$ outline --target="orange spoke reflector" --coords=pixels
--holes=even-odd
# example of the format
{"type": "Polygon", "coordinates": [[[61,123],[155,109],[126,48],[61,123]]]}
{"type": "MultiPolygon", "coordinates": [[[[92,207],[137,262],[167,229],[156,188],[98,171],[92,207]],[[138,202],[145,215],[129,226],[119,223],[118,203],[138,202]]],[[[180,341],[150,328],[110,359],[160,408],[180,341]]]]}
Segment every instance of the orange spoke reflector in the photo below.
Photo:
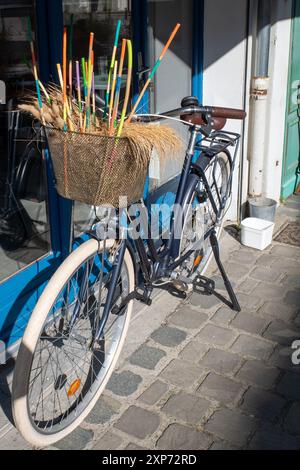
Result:
{"type": "Polygon", "coordinates": [[[198,255],[194,261],[194,267],[195,267],[199,265],[202,259],[202,256],[200,255],[198,255]]]}
{"type": "Polygon", "coordinates": [[[80,379],[76,379],[71,385],[67,393],[68,397],[72,397],[78,390],[81,384],[81,380],[80,379]]]}

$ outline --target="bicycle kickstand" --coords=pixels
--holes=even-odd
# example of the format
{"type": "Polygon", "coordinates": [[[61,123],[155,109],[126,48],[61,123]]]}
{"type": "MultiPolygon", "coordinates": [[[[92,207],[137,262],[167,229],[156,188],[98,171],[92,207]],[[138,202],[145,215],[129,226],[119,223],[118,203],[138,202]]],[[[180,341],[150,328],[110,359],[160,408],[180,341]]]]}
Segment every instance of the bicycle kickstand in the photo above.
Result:
{"type": "Polygon", "coordinates": [[[218,267],[222,277],[223,281],[231,302],[225,302],[235,311],[240,312],[241,308],[238,301],[233,289],[230,281],[227,275],[223,265],[221,261],[220,256],[219,243],[215,231],[213,230],[210,235],[210,241],[214,256],[218,267]]]}

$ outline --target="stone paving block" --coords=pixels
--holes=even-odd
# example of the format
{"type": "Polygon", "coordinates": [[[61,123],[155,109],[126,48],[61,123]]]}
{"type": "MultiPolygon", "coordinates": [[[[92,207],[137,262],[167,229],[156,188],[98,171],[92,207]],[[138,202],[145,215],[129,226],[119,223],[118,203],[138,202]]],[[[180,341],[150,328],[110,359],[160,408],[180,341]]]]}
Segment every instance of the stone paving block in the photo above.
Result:
{"type": "Polygon", "coordinates": [[[143,345],[135,351],[129,359],[130,363],[149,370],[154,370],[156,366],[159,362],[166,354],[163,350],[156,348],[150,347],[147,345],[143,345]]]}
{"type": "Polygon", "coordinates": [[[300,339],[300,328],[295,327],[297,326],[290,325],[279,320],[275,320],[271,322],[271,323],[265,331],[263,336],[266,338],[287,346],[291,346],[294,341],[300,339]]]}
{"type": "Polygon", "coordinates": [[[218,349],[210,349],[203,359],[200,361],[199,366],[211,370],[213,370],[218,373],[223,374],[231,373],[237,368],[241,361],[240,357],[232,353],[218,349]]]}
{"type": "Polygon", "coordinates": [[[220,301],[217,297],[213,295],[209,296],[202,295],[194,292],[189,299],[189,303],[194,306],[207,310],[213,309],[218,306],[221,302],[220,301]]]}
{"type": "Polygon", "coordinates": [[[292,363],[292,356],[295,351],[290,347],[285,347],[280,345],[275,348],[275,349],[273,353],[270,357],[268,362],[272,365],[284,370],[285,371],[289,371],[300,374],[300,366],[292,363]]]}
{"type": "Polygon", "coordinates": [[[250,435],[254,432],[255,428],[255,422],[253,418],[246,416],[234,411],[227,409],[222,409],[215,412],[206,425],[205,428],[207,431],[238,446],[242,446],[245,445],[250,435]]]}
{"type": "Polygon", "coordinates": [[[260,256],[259,256],[256,261],[256,265],[266,267],[264,266],[268,267],[273,266],[275,263],[278,264],[278,257],[274,255],[270,254],[264,254],[260,256]]]}
{"type": "Polygon", "coordinates": [[[281,380],[277,388],[277,391],[281,394],[288,398],[299,400],[300,394],[300,375],[291,372],[287,372],[281,380]]]}
{"type": "Polygon", "coordinates": [[[299,326],[300,328],[300,313],[299,313],[294,320],[295,325],[299,326]]]}
{"type": "Polygon", "coordinates": [[[237,450],[237,447],[227,442],[219,440],[217,440],[217,441],[213,443],[209,450],[218,451],[222,451],[237,450]]]}
{"type": "Polygon", "coordinates": [[[288,292],[284,298],[284,302],[288,304],[288,305],[292,305],[299,306],[300,304],[300,290],[292,290],[288,292]]]}
{"type": "Polygon", "coordinates": [[[118,401],[108,396],[101,396],[100,398],[88,416],[85,421],[91,424],[103,424],[110,420],[114,414],[118,412],[121,405],[118,401]]]}
{"type": "Polygon", "coordinates": [[[300,450],[300,438],[292,436],[279,430],[275,429],[272,426],[264,425],[257,430],[255,434],[250,443],[250,449],[257,450],[300,450]]]}
{"type": "Polygon", "coordinates": [[[166,393],[169,388],[168,385],[163,382],[159,380],[158,380],[152,384],[139,398],[139,400],[148,405],[153,405],[166,393]]]}
{"type": "Polygon", "coordinates": [[[179,359],[175,359],[161,372],[160,377],[164,379],[173,384],[183,388],[187,388],[191,386],[200,379],[204,372],[202,368],[190,362],[179,359]]]}
{"type": "Polygon", "coordinates": [[[180,353],[179,358],[196,363],[206,354],[209,349],[209,346],[198,341],[194,340],[193,340],[183,349],[184,350],[180,353]]]}
{"type": "Polygon", "coordinates": [[[266,389],[271,388],[274,384],[280,373],[279,369],[272,367],[267,367],[260,361],[253,360],[249,361],[248,359],[239,371],[236,376],[237,378],[266,389]]]}
{"type": "Polygon", "coordinates": [[[177,310],[176,312],[171,315],[168,319],[174,325],[188,329],[196,329],[200,327],[208,318],[206,314],[193,310],[185,305],[177,310]]]}
{"type": "Polygon", "coordinates": [[[219,325],[226,326],[228,326],[231,321],[235,318],[236,314],[233,310],[227,307],[221,307],[214,315],[211,320],[213,322],[219,325]]]}
{"type": "Polygon", "coordinates": [[[15,428],[14,428],[10,430],[10,431],[0,438],[0,450],[26,450],[31,449],[32,451],[32,447],[26,442],[15,428]]]}
{"type": "Polygon", "coordinates": [[[201,395],[225,404],[229,403],[233,403],[237,397],[240,393],[243,387],[240,383],[234,381],[226,377],[212,373],[210,373],[205,379],[198,389],[201,395]]]}
{"type": "Polygon", "coordinates": [[[159,416],[157,414],[136,406],[130,406],[123,414],[119,420],[115,425],[116,428],[139,439],[143,439],[153,434],[159,426],[160,422],[159,416]]]}
{"type": "Polygon", "coordinates": [[[191,425],[199,423],[206,413],[210,406],[210,402],[200,397],[182,392],[177,394],[170,397],[162,409],[168,416],[174,417],[183,421],[191,425]]]}
{"type": "Polygon", "coordinates": [[[94,441],[94,444],[92,448],[94,450],[114,450],[118,449],[121,445],[123,441],[120,436],[116,435],[116,434],[109,431],[100,438],[94,441]]]}
{"type": "Polygon", "coordinates": [[[300,404],[298,401],[297,403],[293,403],[286,417],[285,422],[285,428],[292,434],[300,436],[300,404]]]}
{"type": "Polygon", "coordinates": [[[185,340],[187,336],[186,332],[183,331],[179,329],[167,326],[163,326],[151,333],[151,338],[158,343],[164,346],[170,347],[174,347],[179,345],[180,344],[185,340]]]}
{"type": "Polygon", "coordinates": [[[263,339],[241,334],[239,337],[231,347],[231,351],[235,353],[240,354],[243,356],[258,359],[267,359],[272,352],[274,348],[273,344],[263,339]]]}
{"type": "Polygon", "coordinates": [[[196,337],[196,339],[202,341],[200,342],[211,344],[215,346],[224,346],[231,343],[234,339],[236,335],[232,330],[215,325],[211,324],[207,324],[200,332],[196,337]]]}
{"type": "Polygon", "coordinates": [[[272,247],[271,254],[273,255],[280,256],[289,258],[293,260],[297,259],[297,255],[299,255],[300,257],[300,250],[299,248],[295,246],[276,245],[272,247]]]}
{"type": "Polygon", "coordinates": [[[264,390],[259,389],[251,387],[245,394],[241,405],[241,409],[246,413],[254,416],[260,418],[274,422],[277,420],[286,404],[285,400],[279,396],[264,390]]]}
{"type": "Polygon", "coordinates": [[[129,371],[123,371],[121,372],[114,372],[111,377],[107,385],[107,389],[111,391],[115,394],[119,396],[128,396],[132,394],[137,390],[139,385],[142,381],[142,377],[129,371]]]}
{"type": "Polygon", "coordinates": [[[246,278],[245,280],[241,282],[238,286],[238,290],[243,293],[249,294],[252,293],[257,286],[258,285],[258,281],[250,278],[246,278]]]}
{"type": "Polygon", "coordinates": [[[231,327],[238,328],[236,329],[244,330],[250,333],[258,335],[265,330],[269,322],[269,321],[262,318],[256,315],[243,311],[238,313],[234,320],[231,323],[231,327]]]}
{"type": "Polygon", "coordinates": [[[257,255],[251,251],[238,250],[231,253],[231,260],[235,262],[236,263],[240,263],[244,265],[248,265],[248,266],[255,263],[257,260],[257,255]]]}
{"type": "Polygon", "coordinates": [[[270,282],[272,283],[278,280],[281,275],[281,272],[279,271],[277,266],[272,267],[262,266],[257,266],[259,267],[254,267],[254,269],[250,272],[249,276],[254,279],[256,280],[270,282]]]}
{"type": "Polygon", "coordinates": [[[212,442],[211,437],[204,433],[193,428],[174,423],[167,427],[167,428],[157,442],[157,447],[162,450],[195,450],[208,449],[212,442]]]}
{"type": "Polygon", "coordinates": [[[226,263],[226,272],[229,277],[229,279],[232,279],[238,281],[242,278],[248,275],[249,271],[249,267],[247,265],[239,264],[235,262],[230,262],[226,263]]]}
{"type": "Polygon", "coordinates": [[[130,451],[142,451],[147,450],[147,449],[138,445],[133,443],[129,443],[126,447],[125,450],[130,451]]]}
{"type": "Polygon", "coordinates": [[[262,299],[258,296],[256,294],[256,289],[252,294],[248,294],[241,292],[237,291],[236,294],[237,298],[242,309],[243,310],[245,309],[249,311],[258,309],[262,302],[262,299]]]}
{"type": "Polygon", "coordinates": [[[283,300],[283,299],[286,294],[286,288],[283,287],[265,283],[266,282],[261,282],[255,290],[255,295],[266,301],[283,300]]]}
{"type": "Polygon", "coordinates": [[[287,285],[290,289],[291,287],[296,288],[300,288],[300,267],[299,269],[299,275],[293,275],[295,276],[288,275],[282,280],[282,284],[285,285],[287,285]]]}
{"type": "Polygon", "coordinates": [[[84,429],[81,427],[77,427],[74,431],[63,439],[56,443],[55,442],[55,447],[61,450],[82,450],[86,447],[88,443],[92,441],[94,435],[93,431],[84,429]]]}
{"type": "Polygon", "coordinates": [[[259,314],[274,317],[283,321],[287,321],[287,322],[295,315],[296,311],[295,307],[293,306],[289,306],[286,304],[279,302],[266,302],[259,310],[259,314]]]}

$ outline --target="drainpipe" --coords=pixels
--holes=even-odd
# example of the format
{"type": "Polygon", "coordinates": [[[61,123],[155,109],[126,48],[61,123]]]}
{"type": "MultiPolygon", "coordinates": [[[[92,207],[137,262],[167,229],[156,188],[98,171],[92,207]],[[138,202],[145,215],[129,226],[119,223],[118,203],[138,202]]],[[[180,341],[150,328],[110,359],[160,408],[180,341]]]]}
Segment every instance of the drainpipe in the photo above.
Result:
{"type": "Polygon", "coordinates": [[[269,79],[269,57],[271,28],[270,19],[270,0],[259,0],[258,6],[257,29],[257,44],[256,67],[256,73],[252,80],[251,99],[251,122],[249,147],[250,159],[249,192],[249,197],[258,197],[262,196],[263,188],[263,174],[264,162],[265,140],[267,112],[267,106],[269,79]]]}

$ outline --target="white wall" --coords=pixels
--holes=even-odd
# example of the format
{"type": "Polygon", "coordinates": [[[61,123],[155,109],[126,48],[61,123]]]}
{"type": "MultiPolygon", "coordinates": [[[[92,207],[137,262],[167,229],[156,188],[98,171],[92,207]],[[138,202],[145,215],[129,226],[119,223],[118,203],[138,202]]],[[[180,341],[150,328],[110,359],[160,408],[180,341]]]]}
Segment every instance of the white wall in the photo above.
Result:
{"type": "Polygon", "coordinates": [[[270,85],[268,103],[268,116],[266,134],[265,163],[264,166],[264,196],[280,201],[281,188],[282,168],[284,149],[285,125],[289,61],[291,26],[292,22],[290,18],[288,19],[277,21],[278,18],[288,18],[292,10],[292,0],[273,0],[273,22],[271,42],[270,61],[270,85]]]}
{"type": "MultiPolygon", "coordinates": [[[[247,0],[205,0],[204,25],[204,90],[203,103],[207,105],[212,105],[237,108],[244,108],[246,76],[247,26],[247,0]]],[[[228,219],[236,220],[238,212],[239,178],[241,151],[240,149],[234,177],[232,206],[228,214],[228,219]]],[[[228,121],[227,129],[236,132],[241,133],[243,127],[241,121],[228,121]]]]}

